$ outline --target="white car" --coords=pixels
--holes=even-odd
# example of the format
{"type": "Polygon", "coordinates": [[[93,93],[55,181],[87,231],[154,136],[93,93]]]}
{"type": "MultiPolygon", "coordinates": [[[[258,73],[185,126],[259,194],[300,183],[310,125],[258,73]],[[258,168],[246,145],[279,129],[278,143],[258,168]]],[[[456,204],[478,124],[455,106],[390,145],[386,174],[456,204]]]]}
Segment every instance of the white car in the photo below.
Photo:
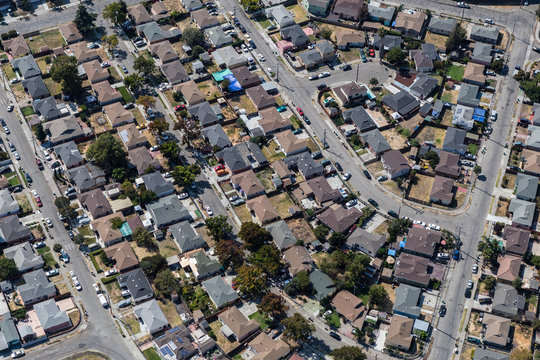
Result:
{"type": "Polygon", "coordinates": [[[241,44],[241,50],[245,53],[249,52],[248,51],[248,49],[246,45],[245,44],[241,44]]]}
{"type": "Polygon", "coordinates": [[[79,280],[75,277],[76,278],[72,278],[73,282],[76,287],[79,286],[80,286],[80,284],[79,280]]]}
{"type": "Polygon", "coordinates": [[[79,284],[81,283],[77,284],[76,283],[75,287],[78,291],[82,291],[82,286],[79,284]]]}
{"type": "Polygon", "coordinates": [[[45,223],[46,223],[48,227],[52,228],[54,226],[52,222],[49,218],[45,218],[45,223]]]}
{"type": "Polygon", "coordinates": [[[15,351],[11,354],[11,358],[17,358],[21,357],[25,355],[25,351],[22,349],[20,349],[15,351]]]}
{"type": "Polygon", "coordinates": [[[15,152],[13,153],[16,160],[20,160],[21,159],[19,153],[17,152],[15,152]]]}
{"type": "Polygon", "coordinates": [[[475,274],[478,272],[478,265],[476,264],[474,265],[473,265],[472,269],[472,273],[475,274]]]}
{"type": "Polygon", "coordinates": [[[266,57],[265,59],[264,55],[260,54],[258,54],[259,60],[262,62],[266,61],[266,57]]]}
{"type": "Polygon", "coordinates": [[[184,192],[180,194],[178,196],[179,201],[180,200],[185,199],[189,197],[189,196],[186,192],[184,192]]]}
{"type": "Polygon", "coordinates": [[[52,269],[50,270],[45,273],[47,277],[50,277],[58,275],[59,273],[58,269],[52,269]]]}
{"type": "Polygon", "coordinates": [[[331,76],[330,75],[330,73],[328,72],[324,72],[319,74],[319,78],[323,78],[331,76]]]}
{"type": "Polygon", "coordinates": [[[428,228],[432,229],[433,230],[439,230],[441,229],[440,226],[433,224],[428,224],[428,228]]]}
{"type": "Polygon", "coordinates": [[[467,284],[467,289],[472,289],[474,285],[473,281],[471,280],[469,280],[467,284]]]}
{"type": "Polygon", "coordinates": [[[103,68],[105,68],[110,67],[110,63],[107,62],[103,62],[99,65],[103,68]]]}
{"type": "Polygon", "coordinates": [[[493,24],[495,23],[493,19],[489,18],[485,18],[484,21],[485,23],[489,24],[493,24]]]}
{"type": "Polygon", "coordinates": [[[497,117],[498,115],[496,110],[492,110],[491,113],[491,117],[490,115],[491,121],[496,121],[497,119],[497,117]]]}
{"type": "Polygon", "coordinates": [[[206,207],[205,205],[205,209],[208,215],[209,216],[213,216],[213,212],[211,208],[209,208],[211,207],[207,205],[206,207]]]}
{"type": "Polygon", "coordinates": [[[343,181],[347,181],[351,178],[351,174],[347,172],[348,173],[344,173],[342,177],[343,181]]]}
{"type": "Polygon", "coordinates": [[[94,282],[93,287],[98,295],[101,291],[101,290],[98,284],[96,282],[95,284],[94,282]]]}
{"type": "Polygon", "coordinates": [[[31,190],[32,195],[35,197],[39,196],[38,195],[37,191],[33,189],[34,190],[31,190]]]}
{"type": "Polygon", "coordinates": [[[414,220],[413,223],[413,224],[423,226],[421,227],[425,227],[425,223],[422,221],[418,220],[414,220]]]}
{"type": "Polygon", "coordinates": [[[76,276],[73,270],[69,271],[69,273],[72,278],[75,277],[76,277],[76,276]]]}
{"type": "Polygon", "coordinates": [[[47,246],[46,245],[44,241],[41,241],[34,243],[33,246],[36,250],[37,249],[47,246]]]}
{"type": "Polygon", "coordinates": [[[346,203],[346,207],[350,208],[351,207],[357,204],[357,200],[355,199],[353,199],[351,200],[346,203]]]}
{"type": "Polygon", "coordinates": [[[105,276],[108,277],[116,274],[117,272],[118,271],[114,268],[112,269],[111,269],[105,272],[105,276]]]}

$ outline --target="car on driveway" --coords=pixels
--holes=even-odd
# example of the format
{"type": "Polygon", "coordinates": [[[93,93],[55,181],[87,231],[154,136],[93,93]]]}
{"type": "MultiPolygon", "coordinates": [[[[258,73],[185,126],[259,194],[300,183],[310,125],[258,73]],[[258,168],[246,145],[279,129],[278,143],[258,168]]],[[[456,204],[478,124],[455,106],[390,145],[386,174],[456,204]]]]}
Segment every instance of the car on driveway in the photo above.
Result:
{"type": "Polygon", "coordinates": [[[21,357],[25,355],[25,351],[22,349],[20,349],[15,351],[11,354],[11,358],[17,358],[21,357]]]}
{"type": "Polygon", "coordinates": [[[118,272],[117,269],[113,268],[114,269],[111,269],[105,272],[105,277],[108,277],[114,275],[118,272]]]}
{"type": "Polygon", "coordinates": [[[349,201],[345,204],[347,208],[349,208],[357,204],[357,200],[355,199],[353,199],[349,201]]]}
{"type": "Polygon", "coordinates": [[[103,68],[105,68],[110,67],[110,63],[108,62],[103,62],[99,65],[103,68]]]}
{"type": "Polygon", "coordinates": [[[343,65],[340,67],[342,71],[347,71],[352,69],[352,66],[350,64],[347,64],[343,65]]]}
{"type": "Polygon", "coordinates": [[[59,270],[54,268],[50,270],[45,273],[47,277],[50,277],[55,276],[59,274],[59,270]]]}
{"type": "Polygon", "coordinates": [[[184,192],[180,194],[178,196],[179,201],[180,200],[185,199],[189,197],[189,196],[186,192],[184,192]]]}
{"type": "Polygon", "coordinates": [[[96,282],[95,284],[94,282],[93,287],[98,295],[101,291],[101,290],[98,284],[96,282]]]}
{"type": "Polygon", "coordinates": [[[347,172],[348,173],[344,173],[342,177],[343,181],[347,181],[351,178],[351,174],[347,172]]]}
{"type": "Polygon", "coordinates": [[[35,243],[34,242],[33,247],[36,249],[38,249],[46,246],[45,242],[43,241],[39,241],[35,243]]]}
{"type": "Polygon", "coordinates": [[[185,109],[186,109],[186,105],[182,104],[175,106],[175,111],[179,111],[185,109]]]}

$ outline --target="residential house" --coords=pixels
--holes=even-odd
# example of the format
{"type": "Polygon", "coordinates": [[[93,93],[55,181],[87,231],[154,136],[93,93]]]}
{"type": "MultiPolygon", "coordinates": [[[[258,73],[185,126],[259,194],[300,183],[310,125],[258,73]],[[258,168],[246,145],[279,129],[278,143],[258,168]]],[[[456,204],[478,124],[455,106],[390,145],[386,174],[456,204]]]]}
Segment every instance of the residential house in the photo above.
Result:
{"type": "Polygon", "coordinates": [[[87,41],[82,41],[77,43],[69,45],[73,55],[77,60],[77,64],[81,64],[93,60],[99,60],[99,55],[96,49],[89,49],[87,41]]]}
{"type": "Polygon", "coordinates": [[[386,337],[385,345],[397,348],[404,351],[409,351],[412,343],[413,337],[411,333],[413,328],[414,319],[406,317],[399,315],[393,315],[386,337]]]}
{"type": "Polygon", "coordinates": [[[430,277],[429,272],[431,271],[428,258],[418,256],[405,253],[402,253],[397,260],[394,275],[397,281],[421,287],[427,287],[430,281],[430,277]]]}
{"type": "Polygon", "coordinates": [[[148,139],[138,130],[134,123],[129,124],[117,127],[119,137],[120,137],[124,145],[128,151],[139,147],[144,146],[148,143],[148,139]]]}
{"type": "Polygon", "coordinates": [[[420,102],[407,92],[402,90],[395,94],[389,94],[385,95],[382,99],[382,103],[387,106],[393,111],[397,112],[401,117],[407,117],[412,114],[418,110],[420,106],[420,102]]]}
{"type": "Polygon", "coordinates": [[[410,58],[414,61],[415,65],[415,69],[420,72],[431,72],[433,69],[433,61],[420,49],[418,50],[409,50],[409,54],[410,58]]]}
{"type": "Polygon", "coordinates": [[[385,36],[381,38],[378,34],[375,34],[372,43],[373,48],[377,50],[381,50],[388,51],[396,47],[401,48],[403,41],[403,40],[401,36],[393,35],[385,35],[385,36]]]}
{"type": "Polygon", "coordinates": [[[19,273],[23,273],[39,269],[43,267],[44,263],[43,259],[40,254],[35,253],[34,249],[29,242],[25,242],[4,249],[4,255],[6,258],[14,260],[15,263],[19,272],[19,273]]]}
{"type": "Polygon", "coordinates": [[[108,247],[104,250],[107,258],[115,264],[114,267],[122,273],[130,270],[138,266],[139,262],[129,242],[125,241],[121,242],[108,247]]]}
{"type": "Polygon", "coordinates": [[[220,124],[216,124],[202,129],[202,134],[206,141],[211,145],[213,149],[217,149],[221,150],[232,145],[228,137],[220,124]]]}
{"type": "Polygon", "coordinates": [[[251,169],[256,169],[267,164],[268,162],[261,149],[255,144],[251,142],[244,142],[222,150],[215,154],[216,158],[221,162],[225,164],[232,174],[234,174],[251,169]]]}
{"type": "Polygon", "coordinates": [[[454,126],[462,128],[469,132],[474,126],[474,118],[473,120],[474,112],[474,108],[467,106],[461,105],[457,105],[454,112],[452,119],[452,123],[454,126]]]}
{"type": "Polygon", "coordinates": [[[148,169],[152,169],[157,170],[161,169],[161,165],[158,159],[153,158],[150,153],[146,147],[141,146],[134,149],[128,151],[128,156],[130,160],[133,165],[137,170],[138,175],[142,175],[146,173],[148,169]]]}
{"type": "Polygon", "coordinates": [[[47,122],[43,124],[44,129],[48,135],[49,140],[52,145],[57,145],[63,143],[74,140],[78,140],[91,134],[91,130],[87,128],[88,129],[83,130],[78,120],[73,116],[69,116],[47,122]]]}
{"type": "Polygon", "coordinates": [[[474,356],[473,360],[510,360],[510,355],[506,353],[502,353],[482,348],[478,347],[475,348],[474,356]]]}
{"type": "Polygon", "coordinates": [[[169,41],[163,41],[148,46],[148,49],[151,55],[158,58],[162,64],[168,63],[178,59],[178,56],[176,52],[169,41]]]}
{"type": "Polygon", "coordinates": [[[120,102],[116,102],[106,106],[103,109],[104,114],[106,115],[109,122],[113,127],[117,127],[123,125],[134,122],[134,117],[132,113],[128,110],[126,110],[120,102]]]}
{"type": "Polygon", "coordinates": [[[331,304],[340,315],[344,318],[346,322],[350,324],[355,328],[361,329],[363,325],[365,317],[367,314],[367,310],[362,300],[350,292],[346,290],[342,290],[335,295],[333,299],[331,304]]]}
{"type": "Polygon", "coordinates": [[[295,24],[292,14],[282,5],[276,6],[264,9],[264,11],[267,17],[274,19],[274,20],[280,28],[290,26],[295,24]]]}
{"type": "Polygon", "coordinates": [[[103,68],[98,60],[93,60],[86,62],[81,65],[84,70],[84,72],[91,84],[99,83],[108,80],[110,75],[107,68],[103,68]]]}
{"type": "Polygon", "coordinates": [[[424,26],[427,19],[427,15],[422,11],[417,11],[412,13],[410,12],[399,12],[395,20],[394,29],[400,32],[405,36],[409,36],[418,39],[422,37],[424,30],[425,26],[424,26]]]}
{"type": "Polygon", "coordinates": [[[50,299],[37,304],[33,307],[36,315],[41,327],[46,334],[49,335],[53,334],[71,327],[72,323],[67,313],[59,308],[54,299],[50,299]]]}
{"type": "Polygon", "coordinates": [[[0,189],[0,218],[15,214],[20,211],[20,207],[17,201],[12,197],[11,192],[7,189],[0,189]]]}
{"type": "Polygon", "coordinates": [[[390,26],[394,17],[395,12],[396,8],[392,6],[385,6],[381,3],[368,3],[368,10],[369,20],[379,22],[386,26],[390,26]]]}
{"type": "Polygon", "coordinates": [[[174,85],[190,80],[189,76],[183,66],[179,60],[175,60],[161,65],[161,70],[167,79],[169,84],[174,85]]]}
{"type": "Polygon", "coordinates": [[[471,62],[484,65],[489,66],[492,61],[493,57],[492,52],[492,45],[480,42],[474,44],[473,54],[472,52],[471,62]]]}
{"type": "Polygon", "coordinates": [[[4,351],[9,349],[11,347],[15,347],[20,345],[20,337],[16,326],[14,320],[8,312],[0,317],[0,351],[4,351]]]}
{"type": "Polygon", "coordinates": [[[336,102],[341,106],[346,107],[350,107],[356,104],[364,101],[367,97],[368,89],[363,85],[358,84],[357,82],[352,81],[342,85],[332,88],[332,91],[335,96],[336,102]]]}
{"type": "Polygon", "coordinates": [[[381,155],[381,159],[383,166],[387,171],[389,176],[392,180],[397,178],[409,174],[410,168],[407,160],[400,151],[396,150],[390,150],[381,155]]]}
{"type": "Polygon", "coordinates": [[[422,289],[418,287],[405,284],[400,284],[395,293],[395,299],[392,311],[395,314],[403,316],[414,319],[419,319],[422,307],[422,289]]]}
{"type": "Polygon", "coordinates": [[[215,48],[220,48],[233,43],[233,39],[231,35],[225,33],[221,26],[219,25],[206,29],[204,32],[207,38],[213,46],[215,48]]]}
{"type": "Polygon", "coordinates": [[[236,53],[236,52],[232,46],[228,46],[226,47],[220,48],[211,53],[214,60],[219,67],[224,68],[232,69],[247,64],[247,58],[241,54],[236,53]]]}
{"type": "Polygon", "coordinates": [[[302,0],[302,4],[305,9],[310,13],[316,16],[318,16],[325,17],[328,11],[329,5],[330,7],[331,0],[302,0]]]}
{"type": "Polygon", "coordinates": [[[154,296],[154,292],[144,273],[141,268],[137,268],[126,273],[118,275],[117,279],[119,283],[122,288],[127,288],[133,298],[134,302],[137,304],[142,302],[153,297],[154,296]]]}
{"type": "Polygon", "coordinates": [[[483,334],[482,339],[485,345],[489,346],[500,347],[506,347],[509,343],[511,341],[510,336],[511,320],[498,316],[489,313],[485,313],[482,322],[482,328],[483,334]]]}
{"type": "Polygon", "coordinates": [[[272,236],[273,241],[281,251],[285,250],[296,244],[298,241],[296,237],[290,228],[285,221],[280,220],[265,227],[266,229],[272,236]]]}
{"type": "Polygon", "coordinates": [[[500,33],[499,28],[492,26],[485,26],[481,25],[473,24],[471,28],[470,37],[473,40],[492,44],[496,44],[498,41],[500,33]]]}
{"type": "Polygon", "coordinates": [[[203,8],[203,3],[199,0],[181,0],[181,2],[184,7],[188,12],[192,12],[199,9],[203,8]]]}
{"type": "Polygon", "coordinates": [[[265,136],[271,135],[277,132],[292,128],[292,125],[288,119],[282,117],[275,107],[272,107],[258,111],[261,118],[258,121],[259,128],[260,128],[265,136]]]}
{"type": "Polygon", "coordinates": [[[443,143],[443,151],[445,151],[462,155],[467,151],[467,146],[464,144],[467,132],[465,130],[452,127],[448,127],[446,133],[443,143]]]}
{"type": "Polygon", "coordinates": [[[42,99],[51,95],[41,76],[36,76],[22,81],[23,89],[31,96],[33,100],[42,99]]]}
{"type": "Polygon", "coordinates": [[[239,83],[244,89],[261,84],[260,77],[256,74],[249,71],[246,66],[243,66],[232,69],[231,71],[234,76],[239,83]]]}
{"type": "Polygon", "coordinates": [[[320,53],[317,49],[312,49],[296,54],[299,59],[301,63],[305,68],[306,69],[313,69],[317,66],[323,62],[322,57],[320,53]]]}
{"type": "Polygon", "coordinates": [[[460,156],[457,154],[445,151],[440,151],[438,155],[439,157],[439,161],[435,169],[436,174],[439,175],[448,177],[456,179],[459,178],[461,171],[461,167],[459,163],[460,156]]]}
{"type": "Polygon", "coordinates": [[[351,48],[360,48],[365,46],[366,40],[365,42],[366,37],[365,33],[361,31],[357,31],[353,32],[349,31],[335,31],[336,40],[336,44],[339,50],[347,50],[351,48]]]}
{"type": "Polygon", "coordinates": [[[208,294],[210,299],[214,304],[217,309],[233,303],[239,299],[238,295],[234,289],[228,284],[224,280],[220,275],[214,277],[204,281],[201,284],[208,294]]]}
{"type": "Polygon", "coordinates": [[[248,200],[246,204],[252,214],[263,224],[265,224],[273,221],[279,219],[279,215],[275,209],[266,195],[262,195],[255,198],[248,200]]]}
{"type": "Polygon", "coordinates": [[[168,25],[161,26],[155,21],[139,25],[136,28],[137,33],[142,36],[147,40],[150,45],[160,42],[164,41],[169,40],[173,41],[181,36],[181,32],[179,28],[168,25]]]}
{"type": "Polygon", "coordinates": [[[294,155],[308,150],[307,143],[305,139],[300,139],[294,135],[290,129],[274,134],[274,138],[275,142],[279,145],[283,152],[286,156],[294,155]]]}
{"type": "Polygon", "coordinates": [[[201,10],[197,10],[190,13],[192,21],[202,30],[220,25],[219,21],[218,21],[217,17],[210,15],[206,9],[199,9],[201,10]]]}
{"type": "Polygon", "coordinates": [[[250,170],[237,174],[233,175],[230,179],[233,186],[239,191],[240,195],[245,197],[248,199],[264,194],[265,194],[265,190],[261,183],[253,171],[250,168],[250,170]]]}
{"type": "Polygon", "coordinates": [[[523,168],[524,172],[533,175],[540,176],[540,152],[525,148],[522,152],[521,157],[523,161],[523,168]]]}
{"type": "Polygon", "coordinates": [[[320,163],[315,161],[308,152],[305,152],[300,154],[292,156],[287,157],[283,160],[285,164],[289,170],[295,170],[299,171],[306,180],[324,174],[324,167],[320,163]]]}
{"type": "Polygon", "coordinates": [[[336,290],[336,288],[331,278],[322,271],[317,268],[310,273],[309,278],[315,292],[314,296],[316,300],[320,302],[322,300],[328,297],[333,295],[336,290]]]}
{"type": "Polygon", "coordinates": [[[41,116],[45,121],[49,121],[60,117],[65,115],[62,110],[66,107],[57,104],[54,97],[51,96],[43,99],[36,100],[32,102],[32,106],[37,115],[41,116]]]}
{"type": "Polygon", "coordinates": [[[377,128],[377,126],[374,121],[371,117],[362,106],[359,106],[354,108],[343,111],[342,115],[346,123],[355,123],[357,130],[361,133],[373,130],[377,128]]]}
{"type": "Polygon", "coordinates": [[[6,52],[10,53],[13,58],[15,58],[27,55],[31,53],[30,49],[25,39],[22,35],[18,36],[8,40],[3,40],[2,43],[3,47],[6,52]]]}
{"type": "Polygon", "coordinates": [[[332,10],[332,14],[338,16],[342,19],[354,21],[358,21],[362,20],[364,14],[367,15],[367,4],[362,0],[336,0],[332,10]]]}
{"type": "Polygon", "coordinates": [[[522,256],[528,251],[531,232],[523,229],[508,225],[504,227],[503,238],[505,241],[505,252],[522,256]]]}
{"type": "Polygon", "coordinates": [[[91,163],[83,165],[68,170],[69,178],[72,184],[77,188],[80,193],[104,186],[106,184],[106,180],[104,171],[91,163]]]}
{"type": "Polygon", "coordinates": [[[90,191],[79,195],[78,198],[81,204],[91,215],[93,220],[113,213],[112,209],[107,199],[103,193],[99,188],[94,190],[90,191]]]}
{"type": "Polygon", "coordinates": [[[492,310],[492,314],[500,315],[512,319],[518,320],[523,313],[525,306],[525,297],[518,292],[513,286],[505,284],[497,283],[495,288],[495,292],[493,297],[492,310]]]}
{"type": "Polygon", "coordinates": [[[16,215],[10,215],[5,217],[0,218],[0,245],[4,246],[13,244],[32,239],[32,234],[29,228],[22,224],[19,219],[16,215]]]}
{"type": "Polygon", "coordinates": [[[84,159],[80,153],[76,145],[73,141],[72,141],[56,146],[54,149],[57,156],[68,170],[69,169],[84,164],[84,159]]]}
{"type": "MultiPolygon", "coordinates": [[[[347,233],[352,226],[356,223],[363,213],[355,207],[352,207],[348,209],[345,208],[339,204],[332,204],[323,212],[318,216],[320,221],[322,222],[331,229],[336,232],[347,233]]],[[[309,186],[313,189],[313,187],[309,186]]]]}
{"type": "Polygon", "coordinates": [[[441,242],[442,236],[441,232],[423,228],[412,227],[410,228],[406,237],[405,244],[403,251],[411,254],[428,258],[432,258],[435,254],[439,243],[441,242]]]}
{"type": "Polygon", "coordinates": [[[378,156],[387,151],[392,149],[388,142],[382,135],[378,129],[373,129],[375,130],[368,131],[360,135],[365,146],[369,148],[374,154],[378,156]]]}
{"type": "Polygon", "coordinates": [[[335,49],[331,42],[327,40],[320,40],[314,45],[314,49],[316,50],[320,53],[322,62],[329,62],[333,60],[335,55],[335,49]]]}
{"type": "Polygon", "coordinates": [[[430,201],[434,203],[438,203],[443,205],[450,206],[453,200],[454,196],[454,180],[441,176],[435,176],[430,195],[430,201]]]}
{"type": "Polygon", "coordinates": [[[151,16],[143,5],[144,4],[138,4],[129,8],[128,9],[128,15],[131,20],[137,25],[143,24],[146,23],[153,21],[153,20],[152,16],[151,16]]]}
{"type": "Polygon", "coordinates": [[[207,127],[219,123],[220,119],[215,112],[210,104],[206,101],[205,101],[188,107],[188,111],[193,119],[199,122],[202,127],[207,127]]]}
{"type": "Polygon", "coordinates": [[[119,218],[125,222],[125,219],[122,213],[114,213],[90,222],[90,227],[95,233],[97,237],[97,242],[103,247],[107,247],[122,241],[124,237],[121,230],[113,227],[112,220],[116,218],[119,218]]]}
{"type": "Polygon", "coordinates": [[[274,97],[269,95],[259,84],[246,90],[246,94],[251,100],[257,108],[259,110],[274,106],[275,106],[276,102],[274,97]]]}
{"type": "Polygon", "coordinates": [[[470,62],[466,66],[462,82],[463,81],[475,85],[482,87],[484,86],[486,81],[486,76],[484,75],[485,65],[476,63],[470,62]]]}
{"type": "Polygon", "coordinates": [[[473,85],[468,83],[462,83],[458,95],[457,100],[457,104],[462,105],[473,107],[478,107],[480,102],[479,96],[481,95],[480,89],[477,85],[473,85]]]}
{"type": "Polygon", "coordinates": [[[515,279],[520,277],[521,271],[521,262],[522,258],[514,255],[508,254],[503,254],[498,256],[497,262],[499,265],[497,272],[497,280],[504,283],[511,284],[515,279]]]}
{"type": "Polygon", "coordinates": [[[333,189],[329,184],[325,177],[321,176],[307,180],[307,183],[311,189],[314,196],[315,200],[319,206],[324,207],[327,203],[332,203],[340,199],[341,195],[338,189],[333,189]]]}
{"type": "Polygon", "coordinates": [[[288,344],[281,338],[274,339],[262,331],[261,333],[248,343],[248,347],[255,355],[250,359],[255,360],[277,360],[286,358],[290,351],[291,350],[288,344]]]}
{"type": "Polygon", "coordinates": [[[289,273],[291,277],[295,276],[300,272],[305,270],[309,274],[314,267],[314,262],[308,250],[303,246],[296,245],[291,247],[283,252],[283,258],[287,264],[289,269],[289,273]]]}
{"type": "Polygon", "coordinates": [[[530,149],[538,151],[540,150],[540,126],[532,125],[528,125],[527,130],[527,137],[525,141],[525,148],[530,149]]]}
{"type": "Polygon", "coordinates": [[[100,105],[103,106],[110,104],[114,102],[122,100],[122,96],[118,90],[113,88],[108,81],[101,81],[103,82],[96,83],[91,85],[93,93],[94,93],[100,105]]]}
{"type": "Polygon", "coordinates": [[[430,32],[442,35],[448,36],[452,33],[455,28],[457,24],[457,20],[453,18],[444,18],[432,16],[427,28],[430,32]]]}
{"type": "MultiPolygon", "coordinates": [[[[200,327],[194,327],[187,328],[183,325],[180,325],[172,329],[167,330],[161,335],[153,339],[153,345],[162,360],[186,360],[199,353],[204,355],[209,351],[215,348],[216,344],[214,340],[208,336],[204,330],[200,327]]],[[[190,0],[183,0],[186,2],[190,0]]]]}
{"type": "Polygon", "coordinates": [[[514,187],[516,197],[521,200],[534,202],[537,196],[538,184],[539,180],[538,177],[525,174],[521,173],[518,173],[516,178],[515,185],[515,189],[514,187]]]}
{"type": "Polygon", "coordinates": [[[183,96],[187,106],[192,106],[201,103],[205,101],[203,94],[202,94],[194,81],[189,81],[176,85],[174,88],[181,92],[183,96]]]}
{"type": "Polygon", "coordinates": [[[14,59],[11,62],[12,67],[20,73],[23,79],[29,79],[36,76],[40,76],[42,74],[40,69],[34,59],[32,55],[28,55],[26,56],[14,59]]]}
{"type": "Polygon", "coordinates": [[[386,242],[386,236],[381,234],[373,234],[368,232],[360,227],[357,227],[347,239],[345,245],[345,247],[351,250],[356,251],[360,251],[372,257],[376,256],[378,251],[386,242]]]}
{"type": "Polygon", "coordinates": [[[155,172],[147,174],[142,175],[141,177],[144,182],[146,189],[154,192],[158,198],[164,197],[174,193],[175,191],[174,186],[171,181],[166,180],[163,176],[160,171],[155,171],[155,172]]]}
{"type": "Polygon", "coordinates": [[[517,227],[530,228],[532,227],[535,213],[535,203],[522,200],[516,198],[512,198],[508,207],[508,213],[512,213],[512,225],[517,227]]]}
{"type": "Polygon", "coordinates": [[[156,3],[155,1],[151,7],[151,14],[154,20],[157,21],[165,19],[169,17],[169,12],[167,7],[164,2],[158,1],[156,3]]]}
{"type": "Polygon", "coordinates": [[[297,49],[301,49],[306,47],[310,42],[309,38],[298,24],[293,24],[295,25],[288,26],[280,29],[280,33],[283,39],[291,42],[297,49]]]}
{"type": "Polygon", "coordinates": [[[420,73],[422,74],[418,74],[413,84],[410,86],[409,91],[412,95],[420,99],[425,99],[429,97],[438,87],[438,80],[428,75],[420,73]]]}
{"type": "Polygon", "coordinates": [[[218,315],[218,319],[223,325],[220,330],[226,338],[234,338],[237,342],[242,342],[259,330],[259,325],[255,320],[246,318],[246,316],[240,312],[236,306],[233,306],[218,315]]]}
{"type": "Polygon", "coordinates": [[[24,305],[28,306],[35,303],[52,298],[58,293],[54,283],[50,282],[43,269],[39,269],[23,274],[24,284],[17,286],[16,289],[19,294],[24,305]]]}
{"type": "Polygon", "coordinates": [[[211,259],[208,256],[203,250],[198,251],[193,254],[186,254],[184,258],[181,261],[181,266],[185,268],[189,267],[195,279],[199,281],[215,275],[221,270],[221,266],[217,260],[211,259]]]}
{"type": "Polygon", "coordinates": [[[169,322],[155,299],[153,299],[133,307],[133,311],[138,319],[145,325],[150,334],[154,334],[164,330],[170,327],[169,322]]]}
{"type": "Polygon", "coordinates": [[[181,254],[189,251],[205,247],[206,243],[203,237],[195,232],[195,231],[191,226],[188,221],[183,221],[169,227],[169,231],[176,244],[179,249],[181,254]]]}
{"type": "Polygon", "coordinates": [[[190,221],[192,218],[189,212],[175,195],[168,195],[170,196],[163,197],[147,205],[147,208],[157,229],[161,229],[182,221],[186,220],[190,221]]]}

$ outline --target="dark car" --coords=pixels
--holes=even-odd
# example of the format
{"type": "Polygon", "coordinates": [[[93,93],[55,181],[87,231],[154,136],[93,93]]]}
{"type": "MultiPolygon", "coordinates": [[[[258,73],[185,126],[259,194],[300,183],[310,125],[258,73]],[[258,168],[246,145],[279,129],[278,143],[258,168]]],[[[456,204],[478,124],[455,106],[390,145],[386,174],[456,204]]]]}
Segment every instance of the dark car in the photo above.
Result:
{"type": "Polygon", "coordinates": [[[253,40],[250,40],[249,43],[253,49],[256,49],[257,47],[255,43],[254,44],[253,40]]]}
{"type": "Polygon", "coordinates": [[[374,199],[370,198],[369,197],[368,201],[372,206],[373,204],[373,206],[378,208],[379,206],[378,204],[374,199]]]}
{"type": "Polygon", "coordinates": [[[340,67],[342,71],[347,71],[352,69],[352,66],[349,64],[345,64],[347,65],[344,65],[340,67]]]}
{"type": "Polygon", "coordinates": [[[341,338],[337,333],[333,332],[329,332],[329,335],[333,338],[339,341],[341,341],[341,338]]]}
{"type": "Polygon", "coordinates": [[[319,90],[323,90],[323,89],[327,88],[327,85],[325,83],[321,83],[317,85],[317,89],[319,90]]]}
{"type": "Polygon", "coordinates": [[[391,210],[390,211],[389,209],[388,214],[391,216],[395,218],[399,218],[399,216],[395,211],[391,210]]]}
{"type": "Polygon", "coordinates": [[[466,298],[470,298],[472,294],[472,293],[471,289],[467,288],[466,288],[465,292],[465,296],[466,298]]]}
{"type": "Polygon", "coordinates": [[[308,119],[305,115],[304,117],[304,121],[305,121],[307,125],[310,125],[311,123],[309,119],[309,117],[308,119]]]}
{"type": "Polygon", "coordinates": [[[369,170],[363,170],[363,172],[367,179],[371,180],[372,178],[369,172],[367,171],[369,170]]]}
{"type": "Polygon", "coordinates": [[[445,305],[443,305],[445,304],[441,305],[439,313],[440,315],[440,317],[444,317],[446,313],[447,310],[445,305]]]}
{"type": "Polygon", "coordinates": [[[336,169],[340,171],[341,173],[343,170],[343,169],[339,162],[335,162],[335,165],[336,169]]]}

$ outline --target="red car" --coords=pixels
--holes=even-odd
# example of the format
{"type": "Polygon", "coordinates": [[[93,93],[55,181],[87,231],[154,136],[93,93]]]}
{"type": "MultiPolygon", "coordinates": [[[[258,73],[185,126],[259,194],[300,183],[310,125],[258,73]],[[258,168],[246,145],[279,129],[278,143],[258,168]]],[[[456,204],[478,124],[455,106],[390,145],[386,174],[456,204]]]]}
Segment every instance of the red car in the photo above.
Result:
{"type": "Polygon", "coordinates": [[[186,106],[183,104],[179,105],[178,104],[175,108],[174,107],[175,111],[180,111],[178,110],[186,109],[186,106]]]}
{"type": "Polygon", "coordinates": [[[222,164],[215,166],[214,169],[216,172],[220,170],[225,168],[226,167],[222,164]]]}
{"type": "Polygon", "coordinates": [[[298,111],[299,115],[303,116],[304,114],[303,110],[299,107],[297,107],[296,110],[298,111]]]}
{"type": "Polygon", "coordinates": [[[38,158],[35,159],[36,163],[40,169],[43,167],[42,161],[38,158]]]}
{"type": "Polygon", "coordinates": [[[35,199],[38,206],[38,207],[42,207],[42,203],[40,197],[38,196],[36,196],[35,199]]]}
{"type": "Polygon", "coordinates": [[[375,54],[374,49],[370,49],[368,55],[371,57],[375,57],[375,54]]]}

